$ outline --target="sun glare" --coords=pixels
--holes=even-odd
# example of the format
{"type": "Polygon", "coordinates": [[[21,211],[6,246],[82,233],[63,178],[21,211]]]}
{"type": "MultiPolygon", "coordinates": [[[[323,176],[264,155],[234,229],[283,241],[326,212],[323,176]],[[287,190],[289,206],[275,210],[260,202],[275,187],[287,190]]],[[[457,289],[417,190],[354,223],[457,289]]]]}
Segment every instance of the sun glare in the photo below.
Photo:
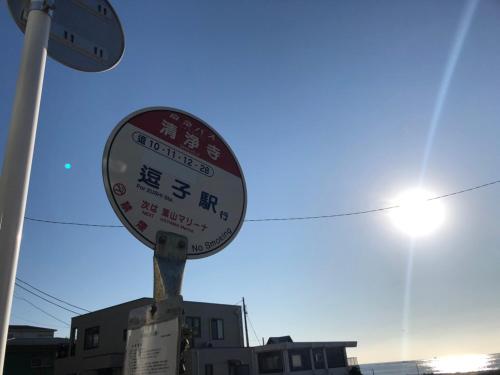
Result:
{"type": "Polygon", "coordinates": [[[490,362],[489,356],[485,355],[472,355],[453,356],[438,358],[436,358],[430,361],[430,365],[433,369],[439,373],[457,373],[475,371],[487,370],[490,362]]]}
{"type": "Polygon", "coordinates": [[[395,226],[408,235],[412,237],[418,237],[428,235],[438,229],[442,224],[444,220],[444,208],[441,200],[433,200],[429,201],[434,195],[429,192],[418,189],[408,191],[402,194],[395,200],[394,204],[400,206],[390,211],[391,219],[395,226]]]}

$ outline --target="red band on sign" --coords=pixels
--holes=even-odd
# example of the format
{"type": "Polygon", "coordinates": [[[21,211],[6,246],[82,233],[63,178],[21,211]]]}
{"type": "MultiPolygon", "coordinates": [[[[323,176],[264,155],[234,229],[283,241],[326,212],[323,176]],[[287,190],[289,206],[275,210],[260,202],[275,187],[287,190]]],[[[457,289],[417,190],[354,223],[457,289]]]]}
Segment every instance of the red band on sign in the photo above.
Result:
{"type": "Polygon", "coordinates": [[[242,177],[237,163],[231,152],[228,148],[213,131],[201,122],[183,113],[163,109],[145,112],[131,118],[128,122],[140,129],[177,147],[181,149],[185,152],[216,166],[240,178],[242,177]]]}

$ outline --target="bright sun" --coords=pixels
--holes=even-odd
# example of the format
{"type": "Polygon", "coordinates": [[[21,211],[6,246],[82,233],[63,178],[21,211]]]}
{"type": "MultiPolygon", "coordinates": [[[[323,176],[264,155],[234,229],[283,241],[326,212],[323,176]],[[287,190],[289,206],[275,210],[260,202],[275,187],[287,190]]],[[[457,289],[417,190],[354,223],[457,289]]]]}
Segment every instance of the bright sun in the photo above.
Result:
{"type": "Polygon", "coordinates": [[[395,226],[405,233],[412,237],[418,237],[427,235],[438,229],[442,224],[444,220],[444,208],[441,200],[427,200],[435,196],[429,192],[419,189],[415,189],[406,192],[400,195],[393,204],[401,206],[390,211],[391,218],[395,226]]]}

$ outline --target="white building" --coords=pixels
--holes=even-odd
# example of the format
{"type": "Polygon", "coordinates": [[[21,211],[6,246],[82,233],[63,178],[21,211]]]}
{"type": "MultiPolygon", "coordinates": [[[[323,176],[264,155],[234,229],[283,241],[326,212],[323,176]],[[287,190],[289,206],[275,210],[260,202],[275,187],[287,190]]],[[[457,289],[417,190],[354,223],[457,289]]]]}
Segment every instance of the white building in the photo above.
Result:
{"type": "MultiPolygon", "coordinates": [[[[349,370],[346,347],[356,347],[356,342],[280,342],[249,348],[244,347],[242,317],[240,306],[185,301],[183,306],[186,325],[192,330],[192,347],[186,355],[188,374],[195,375],[247,375],[270,374],[294,374],[298,375],[315,374],[347,374],[349,370]]],[[[148,297],[139,299],[76,317],[72,319],[70,342],[67,357],[58,359],[55,365],[55,375],[118,375],[122,373],[127,335],[128,313],[133,309],[150,304],[154,301],[148,297]]]]}

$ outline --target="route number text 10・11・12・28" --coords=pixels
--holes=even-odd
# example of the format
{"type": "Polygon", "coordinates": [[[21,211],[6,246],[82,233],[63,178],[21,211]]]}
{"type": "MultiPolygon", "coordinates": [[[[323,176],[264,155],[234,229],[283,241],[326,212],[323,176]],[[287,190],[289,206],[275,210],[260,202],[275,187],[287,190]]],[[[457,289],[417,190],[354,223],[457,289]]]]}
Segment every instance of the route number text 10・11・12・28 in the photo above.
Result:
{"type": "Polygon", "coordinates": [[[134,132],[132,136],[134,142],[159,154],[183,165],[195,171],[203,174],[209,177],[213,176],[214,172],[213,168],[194,157],[185,153],[166,144],[158,141],[145,134],[138,132],[134,132]]]}

